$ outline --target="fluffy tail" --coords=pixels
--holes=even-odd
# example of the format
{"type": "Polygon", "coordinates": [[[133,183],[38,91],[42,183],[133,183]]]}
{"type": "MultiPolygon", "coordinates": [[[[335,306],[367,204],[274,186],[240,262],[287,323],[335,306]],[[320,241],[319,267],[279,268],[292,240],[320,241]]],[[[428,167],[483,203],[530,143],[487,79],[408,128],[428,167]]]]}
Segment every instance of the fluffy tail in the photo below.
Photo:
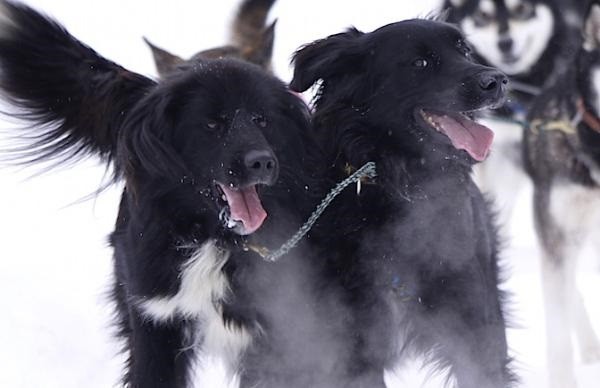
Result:
{"type": "Polygon", "coordinates": [[[273,48],[276,21],[268,25],[266,24],[269,12],[276,0],[244,0],[240,5],[232,27],[232,44],[240,49],[247,60],[265,68],[270,68],[273,48]]]}
{"type": "Polygon", "coordinates": [[[91,155],[99,156],[108,163],[114,160],[117,148],[118,132],[125,113],[155,83],[149,79],[129,71],[106,59],[68,33],[60,24],[24,5],[0,0],[0,88],[4,98],[17,109],[15,115],[31,124],[29,130],[16,136],[22,145],[9,151],[9,155],[18,162],[29,163],[52,159],[62,162],[91,155]]]}
{"type": "MultiPolygon", "coordinates": [[[[266,25],[268,13],[276,0],[243,0],[239,7],[231,28],[231,36],[229,44],[201,51],[192,56],[191,61],[228,57],[242,59],[258,65],[266,69],[270,69],[273,49],[276,22],[266,25]]],[[[164,78],[186,62],[183,58],[155,45],[146,38],[144,40],[151,50],[159,75],[164,78]]]]}
{"type": "Polygon", "coordinates": [[[239,47],[254,47],[259,42],[263,41],[267,31],[273,28],[275,23],[268,26],[266,25],[268,14],[276,0],[244,0],[240,5],[232,27],[232,43],[239,47]]]}

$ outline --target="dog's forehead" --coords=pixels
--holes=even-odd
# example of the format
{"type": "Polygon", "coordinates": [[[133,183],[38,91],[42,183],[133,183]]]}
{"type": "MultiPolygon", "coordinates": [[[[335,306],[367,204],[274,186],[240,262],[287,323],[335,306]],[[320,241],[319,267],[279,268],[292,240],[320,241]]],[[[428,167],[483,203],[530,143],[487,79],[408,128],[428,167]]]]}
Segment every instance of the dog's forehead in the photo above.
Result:
{"type": "Polygon", "coordinates": [[[252,100],[259,96],[265,97],[267,95],[275,93],[282,88],[282,84],[273,77],[254,65],[235,60],[219,59],[197,68],[194,70],[193,77],[196,87],[204,90],[210,94],[222,94],[227,95],[229,99],[241,98],[248,100],[252,100]]]}
{"type": "Polygon", "coordinates": [[[414,19],[392,24],[382,27],[372,33],[372,39],[376,42],[398,46],[420,45],[442,41],[448,44],[463,39],[463,34],[456,26],[448,23],[438,21],[423,19],[414,19]]]}
{"type": "Polygon", "coordinates": [[[241,110],[254,114],[264,114],[268,112],[277,112],[280,106],[285,106],[288,92],[283,83],[265,72],[252,66],[240,65],[236,63],[230,65],[223,60],[218,60],[224,62],[210,64],[204,63],[177,74],[173,78],[163,80],[164,84],[156,90],[157,95],[167,96],[171,106],[181,108],[190,117],[202,118],[206,116],[223,119],[229,119],[234,116],[236,111],[241,110]]]}
{"type": "Polygon", "coordinates": [[[204,82],[234,83],[242,87],[248,87],[256,80],[269,83],[270,79],[261,69],[254,65],[234,59],[219,58],[203,61],[203,65],[193,68],[198,79],[204,82]]]}

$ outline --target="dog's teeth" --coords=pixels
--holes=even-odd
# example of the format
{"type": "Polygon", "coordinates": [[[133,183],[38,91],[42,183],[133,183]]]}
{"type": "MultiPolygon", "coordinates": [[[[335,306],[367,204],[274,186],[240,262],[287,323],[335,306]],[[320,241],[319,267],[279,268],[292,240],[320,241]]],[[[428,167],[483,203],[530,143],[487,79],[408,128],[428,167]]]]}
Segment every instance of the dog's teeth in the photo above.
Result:
{"type": "Polygon", "coordinates": [[[356,186],[356,191],[357,195],[360,195],[362,187],[360,178],[358,181],[357,179],[356,186]]]}
{"type": "Polygon", "coordinates": [[[219,219],[222,221],[227,221],[227,212],[225,208],[223,208],[219,213],[219,219]]]}
{"type": "Polygon", "coordinates": [[[434,120],[431,116],[427,116],[426,119],[427,122],[435,129],[439,132],[440,130],[441,132],[441,128],[438,123],[434,121],[434,120]]]}
{"type": "Polygon", "coordinates": [[[225,195],[223,194],[221,197],[221,198],[223,201],[227,201],[227,199],[225,195]]]}

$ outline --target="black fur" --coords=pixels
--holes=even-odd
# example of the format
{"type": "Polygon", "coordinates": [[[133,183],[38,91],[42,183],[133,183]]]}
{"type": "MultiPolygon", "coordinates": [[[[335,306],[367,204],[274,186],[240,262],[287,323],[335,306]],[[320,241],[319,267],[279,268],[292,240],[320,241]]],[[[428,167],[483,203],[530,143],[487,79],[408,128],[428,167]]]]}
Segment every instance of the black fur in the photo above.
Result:
{"type": "Polygon", "coordinates": [[[203,321],[194,315],[176,314],[165,320],[153,320],[141,311],[142,303],[152,298],[174,296],[181,288],[184,264],[208,240],[231,254],[221,269],[232,291],[214,303],[226,328],[246,330],[255,339],[240,359],[241,387],[384,387],[383,371],[410,352],[420,353],[441,368],[449,367],[460,388],[509,386],[512,380],[507,357],[501,294],[498,289],[497,236],[488,208],[469,176],[474,159],[424,122],[420,109],[451,114],[499,105],[505,92],[505,77],[493,69],[474,64],[458,30],[442,22],[415,20],[389,25],[367,35],[354,29],[307,46],[297,53],[293,88],[301,91],[322,80],[314,117],[315,131],[308,137],[305,106],[280,83],[256,67],[233,61],[211,61],[179,71],[156,83],[105,60],[50,21],[25,6],[3,1],[0,34],[0,86],[26,119],[42,127],[35,151],[16,153],[28,159],[100,155],[115,166],[115,178],[126,181],[112,243],[115,250],[115,297],[120,328],[129,357],[124,383],[134,387],[184,387],[190,384],[190,367],[203,339],[203,321]],[[377,162],[378,179],[364,183],[360,196],[347,189],[324,214],[305,243],[277,265],[263,264],[255,254],[241,250],[248,241],[276,248],[292,232],[332,186],[368,160],[377,162]],[[259,231],[247,238],[224,226],[219,216],[223,207],[215,181],[241,187],[256,183],[269,217],[259,231]],[[269,172],[244,163],[246,155],[260,149],[279,168],[269,172]]]}
{"type": "Polygon", "coordinates": [[[180,290],[185,263],[206,242],[213,241],[219,250],[233,253],[229,261],[215,271],[224,273],[232,291],[222,298],[213,300],[221,324],[234,330],[245,329],[251,336],[259,333],[258,316],[241,291],[254,280],[244,276],[243,268],[263,265],[258,259],[253,261],[242,250],[246,237],[239,234],[240,225],[230,228],[224,225],[221,214],[225,206],[215,182],[237,188],[256,186],[269,216],[280,220],[276,226],[269,219],[262,228],[269,237],[287,233],[286,222],[299,224],[295,216],[305,205],[298,198],[306,185],[299,175],[306,152],[307,110],[303,102],[287,90],[285,85],[256,66],[234,60],[216,60],[189,67],[158,83],[106,60],[72,36],[58,24],[24,5],[1,1],[0,6],[0,85],[5,97],[32,126],[20,140],[33,144],[31,148],[14,149],[12,156],[28,163],[57,157],[61,161],[95,154],[114,167],[115,180],[125,180],[125,185],[115,229],[110,240],[114,250],[115,278],[113,294],[117,307],[119,329],[128,355],[124,384],[133,387],[183,387],[189,384],[191,363],[202,343],[203,329],[199,317],[176,313],[171,319],[156,321],[142,312],[140,303],[152,298],[173,296],[180,290]],[[286,216],[278,215],[288,200],[286,216]]]}
{"type": "Polygon", "coordinates": [[[2,74],[0,86],[4,92],[3,97],[19,108],[18,115],[22,118],[37,123],[46,124],[45,131],[41,132],[38,127],[32,130],[27,139],[35,141],[18,155],[22,160],[34,162],[39,160],[57,158],[61,160],[80,157],[93,153],[98,155],[108,162],[114,161],[119,128],[125,118],[121,112],[133,105],[154,85],[153,81],[129,71],[107,60],[100,60],[97,53],[71,36],[58,24],[21,6],[13,6],[8,3],[3,5],[8,10],[11,23],[2,22],[0,53],[2,60],[2,74]]]}
{"type": "Polygon", "coordinates": [[[294,55],[295,71],[291,87],[300,92],[319,82],[314,115],[315,135],[324,148],[325,165],[335,166],[324,180],[331,186],[345,177],[349,168],[358,168],[369,160],[377,163],[378,178],[364,183],[360,195],[347,189],[325,214],[311,234],[310,241],[319,258],[326,261],[322,279],[328,292],[335,289],[347,311],[346,336],[350,349],[344,356],[346,380],[340,387],[384,387],[383,371],[408,354],[421,354],[440,369],[448,368],[459,387],[509,387],[514,379],[508,365],[505,325],[499,281],[497,234],[489,208],[470,176],[473,160],[465,151],[455,148],[446,136],[425,123],[420,113],[422,109],[449,112],[468,112],[500,104],[506,88],[506,77],[495,70],[474,63],[459,31],[447,23],[424,20],[412,20],[385,26],[369,34],[353,29],[305,46],[294,55]]]}

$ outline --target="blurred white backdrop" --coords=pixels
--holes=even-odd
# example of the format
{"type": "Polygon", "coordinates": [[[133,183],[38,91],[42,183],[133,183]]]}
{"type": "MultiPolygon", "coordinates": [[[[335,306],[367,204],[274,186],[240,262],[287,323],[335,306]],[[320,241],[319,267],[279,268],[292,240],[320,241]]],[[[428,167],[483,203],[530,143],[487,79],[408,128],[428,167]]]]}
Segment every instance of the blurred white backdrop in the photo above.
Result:
{"type": "MultiPolygon", "coordinates": [[[[34,177],[39,170],[0,167],[0,345],[0,387],[103,388],[117,386],[122,359],[111,336],[111,311],[106,294],[110,284],[112,259],[107,240],[115,219],[120,187],[112,187],[93,199],[81,201],[103,184],[105,169],[91,160],[34,177]]],[[[230,22],[237,0],[191,1],[78,0],[30,0],[28,4],[58,19],[71,33],[106,57],[130,69],[151,77],[156,75],[150,53],[141,38],[145,35],[156,44],[184,57],[190,56],[199,50],[223,44],[227,39],[230,22]]],[[[438,0],[373,0],[362,2],[338,0],[279,0],[270,15],[278,20],[275,43],[274,64],[275,72],[287,82],[291,77],[289,59],[294,50],[303,44],[339,31],[352,25],[364,30],[370,30],[387,23],[427,14],[438,6],[438,0]]],[[[509,279],[505,287],[513,293],[512,305],[514,329],[509,330],[509,341],[524,388],[539,388],[545,386],[544,333],[536,244],[532,236],[528,192],[519,201],[512,224],[503,227],[507,248],[504,253],[509,279]]],[[[592,296],[600,294],[600,260],[588,253],[582,265],[579,279],[596,327],[600,332],[600,305],[592,296]]],[[[442,380],[434,377],[427,379],[427,370],[419,370],[418,363],[410,363],[386,376],[390,387],[442,387],[442,380]]],[[[203,387],[226,387],[219,361],[207,360],[202,377],[203,387]]],[[[600,363],[577,367],[580,388],[597,387],[600,376],[600,363]]],[[[0,120],[0,129],[16,128],[17,124],[5,118],[0,120]]]]}

